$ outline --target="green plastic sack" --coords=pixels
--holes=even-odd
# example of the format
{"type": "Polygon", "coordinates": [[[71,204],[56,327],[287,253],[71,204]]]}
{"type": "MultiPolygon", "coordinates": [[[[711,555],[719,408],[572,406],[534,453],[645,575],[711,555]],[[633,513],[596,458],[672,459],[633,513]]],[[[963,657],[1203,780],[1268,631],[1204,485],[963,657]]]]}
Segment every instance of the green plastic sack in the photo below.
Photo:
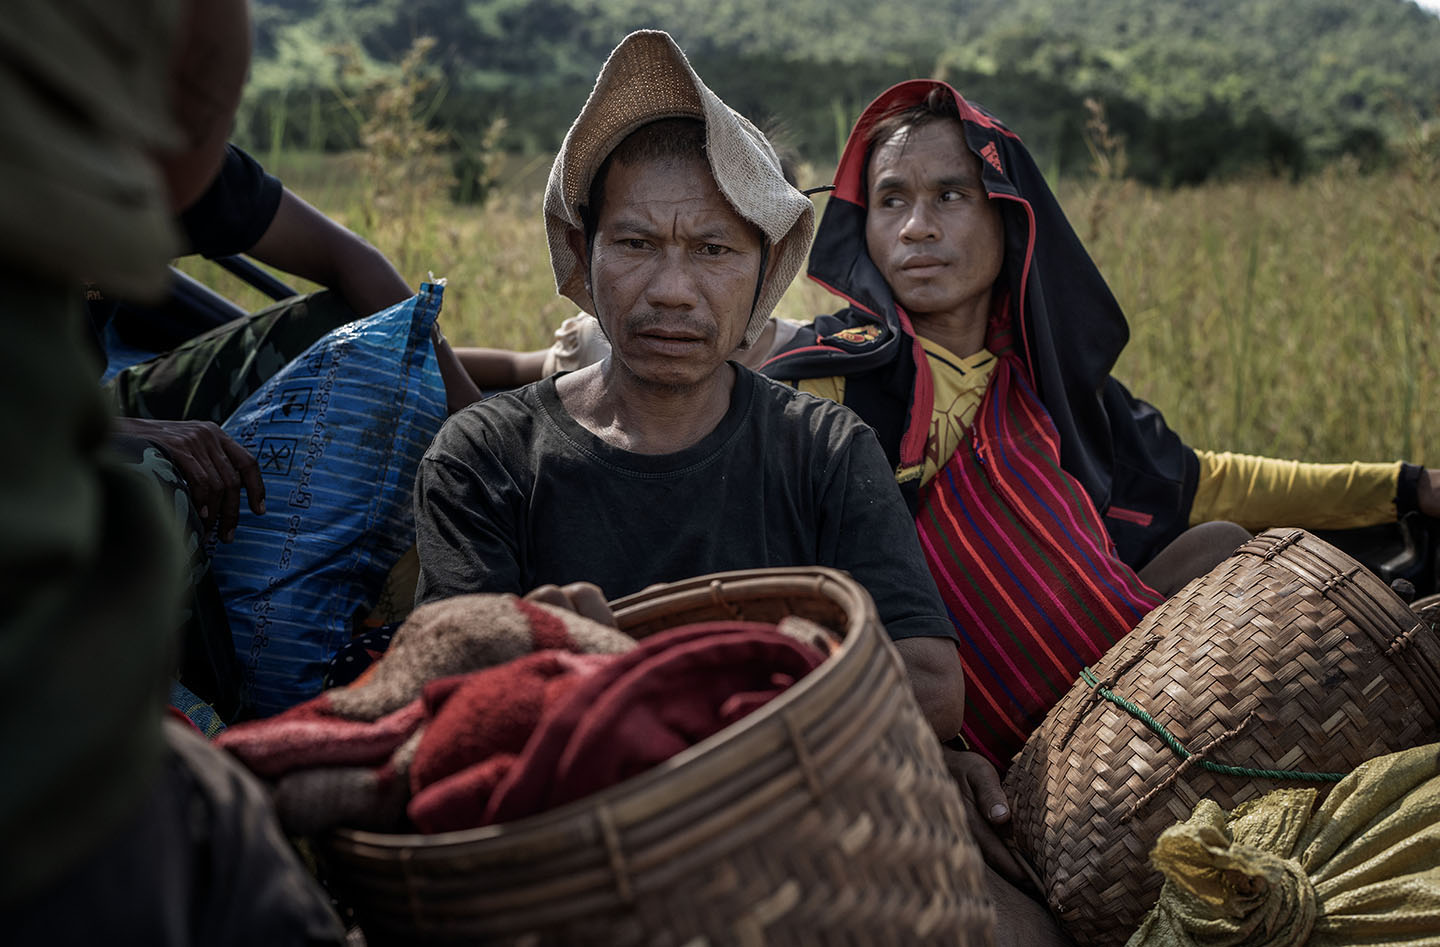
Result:
{"type": "Polygon", "coordinates": [[[1280,790],[1239,806],[1227,816],[1213,801],[1201,800],[1190,819],[1163,832],[1151,857],[1166,879],[1159,900],[1126,947],[1175,947],[1232,945],[1346,947],[1353,945],[1440,945],[1440,743],[1370,759],[1341,781],[1314,813],[1315,789],[1280,790]]]}

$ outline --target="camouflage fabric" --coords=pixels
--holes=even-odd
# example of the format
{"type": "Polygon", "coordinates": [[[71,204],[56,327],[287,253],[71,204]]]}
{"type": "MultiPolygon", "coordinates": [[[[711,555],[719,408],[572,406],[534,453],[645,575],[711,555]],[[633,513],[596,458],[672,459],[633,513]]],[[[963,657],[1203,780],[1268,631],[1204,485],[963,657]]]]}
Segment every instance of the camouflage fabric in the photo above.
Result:
{"type": "Polygon", "coordinates": [[[282,300],[245,318],[212,329],[165,353],[121,371],[101,388],[115,413],[128,417],[167,420],[205,420],[221,423],[268,378],[328,332],[355,319],[357,315],[333,293],[327,290],[282,300]]]}

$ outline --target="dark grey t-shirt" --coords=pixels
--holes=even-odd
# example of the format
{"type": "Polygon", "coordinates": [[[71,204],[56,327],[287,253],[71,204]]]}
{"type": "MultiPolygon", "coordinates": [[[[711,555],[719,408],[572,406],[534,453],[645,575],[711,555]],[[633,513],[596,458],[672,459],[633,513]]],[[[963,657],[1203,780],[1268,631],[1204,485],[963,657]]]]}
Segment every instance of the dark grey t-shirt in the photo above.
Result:
{"type": "Polygon", "coordinates": [[[919,548],[913,524],[873,432],[849,410],[738,367],[729,411],[713,431],[691,448],[665,455],[640,455],[611,446],[579,424],[562,408],[553,377],[465,408],[444,425],[420,465],[416,488],[416,524],[421,567],[417,603],[470,592],[524,592],[545,583],[594,582],[612,600],[654,584],[725,570],[785,565],[823,565],[846,570],[868,589],[892,638],[955,636],[919,548]]]}

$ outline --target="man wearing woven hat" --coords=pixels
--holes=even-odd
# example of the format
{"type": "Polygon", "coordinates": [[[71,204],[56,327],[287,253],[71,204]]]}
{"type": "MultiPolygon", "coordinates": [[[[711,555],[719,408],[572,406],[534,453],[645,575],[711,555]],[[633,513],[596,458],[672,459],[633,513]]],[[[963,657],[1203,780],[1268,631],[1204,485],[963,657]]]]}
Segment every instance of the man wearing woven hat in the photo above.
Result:
{"type": "Polygon", "coordinates": [[[807,253],[814,216],[809,201],[784,181],[775,152],[753,125],[727,107],[700,81],[668,34],[647,31],[630,35],[613,51],[553,165],[545,198],[547,234],[558,290],[597,317],[613,348],[605,360],[468,407],[447,421],[422,462],[416,484],[417,541],[422,565],[416,603],[464,593],[540,591],[605,617],[602,595],[616,598],[654,584],[727,569],[814,564],[846,569],[869,590],[906,663],[922,710],[939,735],[957,732],[964,693],[953,632],[925,566],[898,490],[874,435],[849,411],[764,378],[726,359],[735,347],[752,345],[807,253]]]}

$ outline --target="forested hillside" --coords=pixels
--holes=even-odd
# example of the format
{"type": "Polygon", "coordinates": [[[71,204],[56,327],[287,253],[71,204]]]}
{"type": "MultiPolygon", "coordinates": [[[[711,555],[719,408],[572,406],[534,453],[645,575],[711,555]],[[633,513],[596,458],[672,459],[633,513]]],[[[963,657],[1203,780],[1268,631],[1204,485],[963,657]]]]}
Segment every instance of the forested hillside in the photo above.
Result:
{"type": "Polygon", "coordinates": [[[1366,161],[1382,160],[1386,142],[1440,110],[1440,19],[1405,0],[894,0],[800,0],[783,4],[754,0],[256,0],[256,66],[239,134],[252,143],[347,149],[358,143],[355,91],[393,68],[417,36],[436,38],[426,63],[436,80],[422,99],[430,123],[472,142],[500,115],[507,119],[503,145],[519,151],[555,148],[608,50],[630,29],[647,26],[670,30],[719,94],[753,117],[782,119],[797,147],[812,159],[833,159],[844,129],[864,102],[893,81],[915,75],[941,75],[1006,119],[1055,173],[1078,173],[1090,165],[1083,134],[1087,96],[1102,102],[1112,129],[1124,137],[1131,175],[1152,183],[1181,183],[1259,169],[1294,175],[1348,151],[1366,161]]]}

